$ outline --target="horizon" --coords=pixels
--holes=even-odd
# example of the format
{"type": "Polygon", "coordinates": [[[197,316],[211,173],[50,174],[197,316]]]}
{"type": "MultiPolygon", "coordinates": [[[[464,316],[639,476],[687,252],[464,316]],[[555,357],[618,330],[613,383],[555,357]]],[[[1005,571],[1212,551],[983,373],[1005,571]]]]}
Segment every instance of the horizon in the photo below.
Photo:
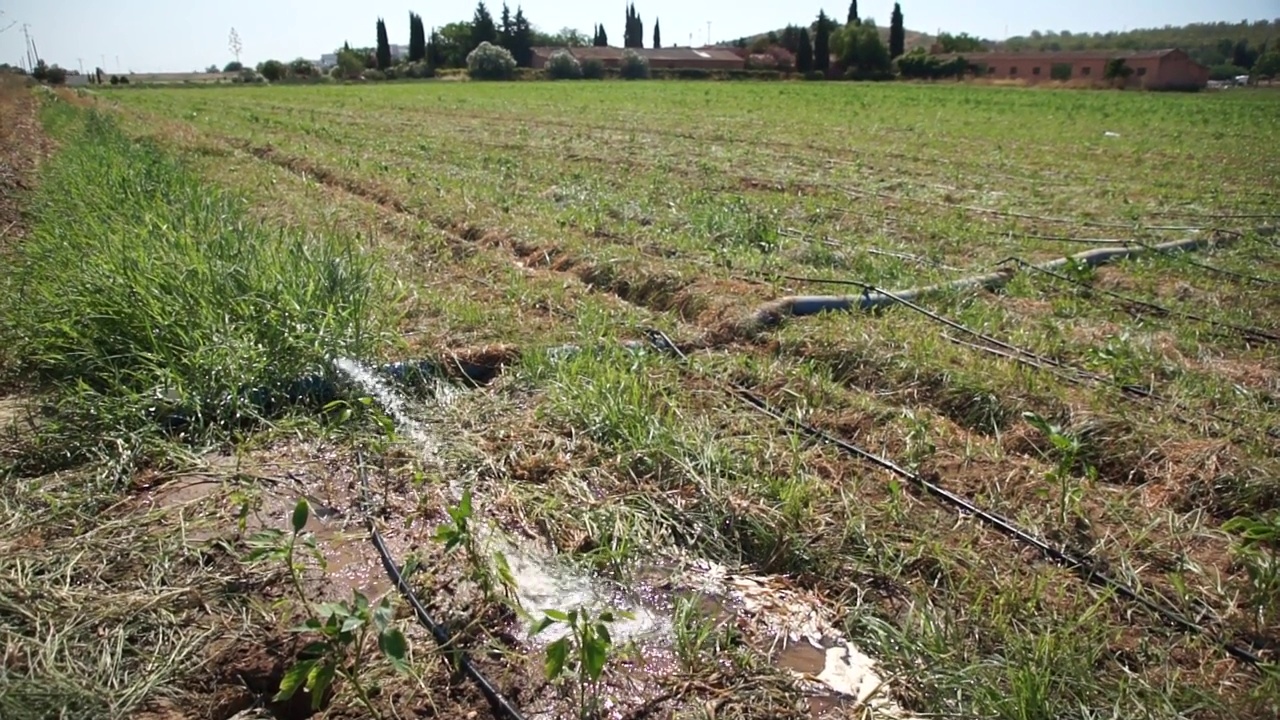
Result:
{"type": "MultiPolygon", "coordinates": [[[[179,7],[153,0],[122,0],[106,8],[83,0],[66,0],[56,9],[35,0],[17,0],[8,10],[0,10],[0,63],[25,64],[24,30],[31,35],[42,59],[72,71],[102,69],[107,73],[188,72],[214,65],[221,67],[234,58],[227,41],[233,26],[242,40],[241,62],[250,67],[266,60],[316,59],[348,42],[355,46],[372,46],[376,19],[385,18],[392,44],[407,45],[409,11],[421,13],[428,28],[472,20],[475,3],[458,3],[452,10],[426,13],[411,5],[374,0],[354,13],[329,0],[288,0],[265,7],[240,0],[229,0],[217,6],[179,7]],[[173,27],[198,28],[190,32],[172,32],[173,27]]],[[[1192,24],[1280,22],[1274,0],[1226,0],[1207,11],[1191,0],[1139,0],[1117,9],[1103,0],[1081,0],[1074,8],[1026,7],[1014,0],[992,0],[992,6],[979,16],[941,0],[903,3],[906,29],[932,36],[940,32],[962,33],[997,42],[1036,31],[1087,34],[1182,26],[1192,24]]],[[[659,19],[667,46],[717,44],[813,20],[821,8],[838,21],[845,20],[849,5],[845,2],[806,2],[785,7],[706,0],[698,3],[656,0],[635,3],[645,26],[646,46],[650,46],[654,17],[659,19]]],[[[512,13],[521,4],[529,21],[542,32],[554,33],[567,26],[590,36],[591,27],[602,22],[612,42],[621,40],[625,4],[604,11],[581,0],[510,3],[512,13]]],[[[886,26],[893,2],[859,2],[859,15],[886,26]]],[[[496,20],[500,20],[502,4],[489,2],[487,6],[496,20]]]]}

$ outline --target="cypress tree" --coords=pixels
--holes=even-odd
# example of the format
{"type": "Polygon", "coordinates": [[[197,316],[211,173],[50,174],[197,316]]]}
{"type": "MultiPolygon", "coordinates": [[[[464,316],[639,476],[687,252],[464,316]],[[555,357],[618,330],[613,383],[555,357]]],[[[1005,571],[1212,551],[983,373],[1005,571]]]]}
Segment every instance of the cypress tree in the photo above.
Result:
{"type": "Polygon", "coordinates": [[[814,58],[813,49],[807,29],[801,29],[799,36],[798,51],[796,54],[796,62],[797,70],[803,73],[808,73],[812,71],[814,58]]]}
{"type": "Polygon", "coordinates": [[[607,32],[603,24],[600,24],[600,33],[598,45],[603,47],[608,46],[609,42],[607,32]]]}
{"type": "Polygon", "coordinates": [[[483,0],[480,0],[475,11],[471,28],[471,34],[468,53],[477,47],[483,42],[488,42],[492,44],[498,44],[497,28],[492,17],[483,0]]]}
{"type": "Polygon", "coordinates": [[[507,3],[505,1],[502,6],[501,25],[499,31],[499,44],[503,47],[514,53],[512,42],[515,29],[512,24],[512,20],[507,3]]]}
{"type": "Polygon", "coordinates": [[[441,46],[441,39],[437,31],[433,28],[426,47],[426,57],[429,67],[436,69],[444,66],[444,59],[443,50],[441,46]]]}
{"type": "Polygon", "coordinates": [[[391,66],[391,52],[385,23],[383,19],[379,18],[376,25],[376,36],[377,40],[376,53],[376,59],[377,69],[381,70],[385,70],[391,66]]]}
{"type": "Polygon", "coordinates": [[[661,49],[661,44],[659,20],[655,18],[653,37],[653,43],[652,45],[654,49],[661,49]]]}
{"type": "Polygon", "coordinates": [[[891,18],[891,23],[889,37],[889,53],[891,59],[896,58],[904,54],[905,50],[905,40],[904,19],[899,3],[895,3],[893,12],[891,18]]]}
{"type": "Polygon", "coordinates": [[[532,50],[533,42],[532,27],[523,14],[522,7],[518,6],[512,28],[510,50],[519,67],[529,67],[532,63],[532,50]]]}
{"type": "Polygon", "coordinates": [[[825,73],[829,67],[830,59],[829,38],[830,34],[829,21],[824,11],[820,11],[818,18],[813,51],[814,55],[813,62],[813,69],[825,73]]]}
{"type": "Polygon", "coordinates": [[[847,24],[860,24],[860,18],[858,14],[857,0],[851,0],[851,4],[848,13],[847,24]]]}
{"type": "Polygon", "coordinates": [[[425,32],[421,17],[414,12],[410,12],[410,27],[409,58],[410,62],[418,62],[426,59],[426,41],[425,32]]]}

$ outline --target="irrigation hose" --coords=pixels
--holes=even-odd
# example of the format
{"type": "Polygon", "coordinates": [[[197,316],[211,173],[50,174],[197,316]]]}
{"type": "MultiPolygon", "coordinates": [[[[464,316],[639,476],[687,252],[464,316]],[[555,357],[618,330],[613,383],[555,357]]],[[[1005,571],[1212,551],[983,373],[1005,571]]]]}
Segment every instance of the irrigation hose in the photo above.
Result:
{"type": "MultiPolygon", "coordinates": [[[[1146,598],[1135,589],[1099,570],[1094,559],[1054,547],[1045,540],[992,512],[980,508],[967,499],[907,470],[887,459],[813,426],[785,415],[771,406],[766,400],[740,384],[724,381],[732,394],[761,413],[781,423],[792,431],[834,446],[844,452],[888,471],[947,504],[975,517],[1013,539],[1038,550],[1041,554],[1079,575],[1084,581],[1109,589],[1175,626],[1212,640],[1238,661],[1257,667],[1261,661],[1258,656],[1187,618],[1174,609],[1146,598]]],[[[656,329],[645,329],[645,334],[656,349],[674,356],[689,370],[689,359],[668,336],[656,329]]]]}
{"type": "MultiPolygon", "coordinates": [[[[372,542],[380,557],[384,569],[397,589],[409,604],[419,624],[429,631],[442,651],[450,647],[451,640],[447,630],[433,620],[406,580],[375,524],[368,503],[368,479],[362,455],[358,455],[357,462],[361,485],[360,491],[365,520],[372,542]]],[[[521,713],[488,679],[484,674],[473,665],[465,652],[457,648],[454,656],[460,668],[466,676],[476,683],[497,717],[513,720],[526,720],[521,713]]]]}

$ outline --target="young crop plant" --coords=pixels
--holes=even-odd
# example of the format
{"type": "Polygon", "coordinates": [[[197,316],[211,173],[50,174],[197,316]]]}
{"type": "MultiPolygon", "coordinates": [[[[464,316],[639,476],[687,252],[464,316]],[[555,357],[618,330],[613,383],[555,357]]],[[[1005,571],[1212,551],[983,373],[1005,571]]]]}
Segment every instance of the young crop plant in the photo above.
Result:
{"type": "Polygon", "coordinates": [[[466,554],[471,578],[480,588],[486,599],[495,599],[495,590],[500,589],[505,600],[516,604],[516,583],[505,554],[495,550],[490,559],[485,557],[474,530],[473,517],[472,492],[467,488],[456,507],[446,509],[451,522],[437,527],[434,539],[442,544],[447,553],[461,547],[466,554]],[[489,564],[489,559],[493,561],[493,569],[489,564]]]}
{"type": "Polygon", "coordinates": [[[531,630],[535,636],[559,622],[567,627],[567,634],[548,645],[545,652],[545,670],[549,680],[556,681],[568,672],[577,674],[578,703],[580,718],[598,717],[600,709],[599,682],[613,650],[613,642],[607,626],[619,619],[632,619],[629,613],[605,610],[593,618],[585,608],[566,611],[544,609],[544,616],[531,630]]]}
{"type": "MultiPolygon", "coordinates": [[[[1057,465],[1048,475],[1048,479],[1057,483],[1059,491],[1058,502],[1060,524],[1065,527],[1071,509],[1078,506],[1082,490],[1073,480],[1073,471],[1083,449],[1080,439],[1066,432],[1059,427],[1050,423],[1044,418],[1034,412],[1026,412],[1023,416],[1026,421],[1049,439],[1057,457],[1057,465]]],[[[1086,474],[1090,476],[1096,475],[1096,469],[1087,466],[1086,474]]]]}
{"type": "Polygon", "coordinates": [[[300,544],[310,552],[324,569],[324,557],[318,553],[313,535],[304,532],[310,513],[308,501],[304,498],[298,501],[291,515],[289,533],[274,528],[258,532],[247,541],[250,551],[246,559],[252,563],[270,561],[281,562],[288,572],[292,589],[306,616],[305,622],[294,631],[319,636],[299,653],[300,659],[284,673],[274,701],[288,701],[302,688],[310,694],[312,710],[317,710],[323,705],[335,680],[339,679],[350,686],[360,704],[376,719],[384,716],[374,703],[363,678],[369,664],[368,649],[371,639],[376,637],[379,651],[398,673],[412,674],[408,661],[408,645],[403,632],[393,624],[394,612],[389,596],[374,605],[360,592],[354,591],[351,601],[315,603],[308,596],[301,580],[305,567],[299,562],[298,549],[300,544]]]}

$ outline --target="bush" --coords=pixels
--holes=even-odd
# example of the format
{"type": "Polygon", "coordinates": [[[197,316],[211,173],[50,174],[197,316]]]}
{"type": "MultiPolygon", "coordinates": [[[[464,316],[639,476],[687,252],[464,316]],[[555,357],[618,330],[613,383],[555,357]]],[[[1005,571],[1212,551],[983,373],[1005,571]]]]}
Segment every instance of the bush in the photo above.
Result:
{"type": "Polygon", "coordinates": [[[1215,65],[1209,68],[1209,80],[1224,81],[1234,80],[1237,76],[1250,74],[1248,69],[1228,63],[1224,64],[1215,65]]]}
{"type": "Polygon", "coordinates": [[[647,58],[638,53],[633,49],[629,48],[623,51],[620,67],[620,75],[625,79],[647,79],[650,75],[650,67],[647,58]]]}
{"type": "Polygon", "coordinates": [[[337,74],[330,73],[336,78],[355,79],[359,78],[366,68],[366,58],[355,51],[349,50],[342,50],[337,54],[335,70],[337,74]]]}
{"type": "Polygon", "coordinates": [[[507,49],[492,44],[486,41],[482,43],[467,56],[467,69],[471,78],[479,80],[511,80],[517,66],[515,59],[507,49]]]}
{"type": "Polygon", "coordinates": [[[46,81],[52,85],[60,85],[65,83],[67,75],[67,71],[56,64],[48,68],[46,75],[46,81]]]}
{"type": "Polygon", "coordinates": [[[583,68],[577,59],[570,53],[564,50],[559,50],[551,55],[545,68],[547,77],[553,80],[574,79],[579,79],[583,77],[583,68]]]}
{"type": "Polygon", "coordinates": [[[547,76],[545,70],[525,67],[518,67],[515,72],[514,79],[518,81],[537,81],[546,80],[547,76]]]}
{"type": "Polygon", "coordinates": [[[395,68],[397,75],[401,77],[415,79],[426,79],[434,76],[434,71],[426,61],[419,61],[415,62],[403,63],[395,68]]]}
{"type": "Polygon", "coordinates": [[[291,63],[289,67],[289,71],[291,75],[304,78],[309,78],[318,74],[315,67],[310,61],[300,58],[298,58],[291,63]]]}
{"type": "Polygon", "coordinates": [[[819,70],[813,70],[804,74],[804,79],[811,81],[822,80],[826,79],[825,73],[819,70]]]}
{"type": "Polygon", "coordinates": [[[388,79],[387,73],[376,69],[367,69],[362,74],[362,79],[368,81],[383,81],[388,79]]]}
{"type": "Polygon", "coordinates": [[[681,68],[676,70],[676,77],[683,79],[708,79],[712,78],[712,72],[704,68],[681,68]]]}
{"type": "Polygon", "coordinates": [[[111,85],[118,85],[120,82],[120,76],[112,75],[109,81],[111,85]]]}
{"type": "Polygon", "coordinates": [[[1050,75],[1051,79],[1058,81],[1067,81],[1071,79],[1072,75],[1072,65],[1069,63],[1057,63],[1051,66],[1050,75]]]}
{"type": "Polygon", "coordinates": [[[581,64],[581,77],[585,79],[603,80],[606,76],[606,69],[602,61],[597,59],[589,59],[581,64]]]}
{"type": "MultiPolygon", "coordinates": [[[[263,75],[250,68],[243,68],[237,81],[248,84],[264,83],[265,78],[263,75]]],[[[122,82],[127,82],[127,78],[122,78],[122,82]]]]}
{"type": "Polygon", "coordinates": [[[287,68],[282,62],[275,60],[270,60],[260,63],[257,67],[257,72],[269,82],[277,82],[283,79],[287,73],[287,68]]]}

